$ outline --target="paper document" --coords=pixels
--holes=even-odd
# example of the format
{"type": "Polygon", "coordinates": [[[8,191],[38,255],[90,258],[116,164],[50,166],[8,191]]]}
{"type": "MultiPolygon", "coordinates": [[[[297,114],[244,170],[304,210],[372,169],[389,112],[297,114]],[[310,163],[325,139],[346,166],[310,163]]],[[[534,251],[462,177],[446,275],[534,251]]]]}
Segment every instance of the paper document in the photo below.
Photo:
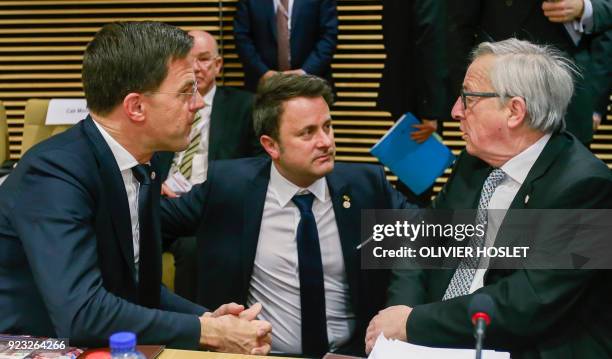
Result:
{"type": "MultiPolygon", "coordinates": [[[[471,349],[458,349],[436,348],[416,345],[396,340],[388,340],[381,332],[368,358],[369,359],[404,359],[408,358],[427,359],[437,359],[441,358],[450,359],[471,359],[475,358],[475,350],[471,349]]],[[[499,352],[485,349],[482,353],[482,359],[509,359],[511,355],[507,352],[499,352]]]]}
{"type": "Polygon", "coordinates": [[[413,125],[421,122],[410,113],[405,113],[394,125],[370,150],[371,154],[376,157],[396,175],[406,185],[417,195],[422,193],[433,184],[438,177],[452,164],[455,158],[450,149],[443,144],[436,133],[420,144],[411,139],[410,133],[416,130],[413,125]]]}

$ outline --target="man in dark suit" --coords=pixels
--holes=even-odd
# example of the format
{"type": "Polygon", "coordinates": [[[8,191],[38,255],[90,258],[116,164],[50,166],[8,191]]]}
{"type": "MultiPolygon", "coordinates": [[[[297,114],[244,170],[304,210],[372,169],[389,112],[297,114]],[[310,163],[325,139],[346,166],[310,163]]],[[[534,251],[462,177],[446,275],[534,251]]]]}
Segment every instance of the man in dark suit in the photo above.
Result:
{"type": "Polygon", "coordinates": [[[233,304],[223,306],[213,313],[170,292],[161,285],[161,234],[159,226],[159,196],[161,186],[153,153],[160,150],[179,151],[187,146],[195,112],[204,105],[197,91],[192,62],[189,56],[192,40],[184,31],[170,25],[154,22],[127,22],[107,24],[96,35],[85,51],[82,77],[90,116],[66,132],[45,141],[28,151],[0,191],[0,332],[66,338],[75,346],[104,346],[113,332],[128,330],[136,333],[140,344],[160,344],[187,349],[208,348],[224,351],[265,354],[269,349],[269,323],[247,320],[254,318],[259,308],[253,308],[241,313],[243,307],[233,304]]]}
{"type": "MultiPolygon", "coordinates": [[[[438,128],[438,121],[448,117],[447,92],[448,71],[446,49],[446,5],[444,1],[428,0],[386,0],[383,5],[383,31],[386,56],[377,105],[380,109],[390,112],[395,121],[406,112],[412,112],[422,123],[413,126],[418,129],[410,133],[412,139],[420,143],[428,139],[438,128]]],[[[408,197],[407,198],[423,207],[430,203],[432,195],[432,188],[417,196],[400,181],[397,188],[408,197]]]]}
{"type": "MultiPolygon", "coordinates": [[[[205,181],[209,162],[215,160],[248,157],[261,153],[262,149],[253,131],[252,114],[252,93],[228,87],[220,87],[216,85],[216,78],[219,74],[223,65],[223,60],[219,55],[217,42],[212,35],[203,31],[195,30],[188,33],[195,40],[190,54],[194,59],[194,68],[199,92],[206,104],[198,112],[190,134],[190,143],[187,150],[176,153],[168,152],[160,153],[160,172],[163,177],[162,193],[172,197],[188,191],[192,185],[205,181]]],[[[167,248],[175,257],[175,293],[194,301],[196,277],[195,237],[184,237],[171,241],[167,248]]]]}
{"type": "Polygon", "coordinates": [[[264,148],[271,157],[220,161],[211,164],[207,181],[182,197],[162,201],[162,231],[181,236],[197,232],[200,267],[198,302],[209,304],[231,300],[242,304],[262,302],[264,309],[260,317],[273,323],[273,351],[321,357],[328,350],[363,353],[362,339],[366,324],[384,302],[387,275],[385,271],[360,271],[359,237],[361,208],[404,208],[410,206],[401,195],[390,186],[381,167],[360,164],[334,163],[335,147],[329,107],[332,102],[331,90],[324,80],[311,75],[277,75],[265,81],[256,94],[254,109],[255,127],[264,148]]]}
{"type": "MultiPolygon", "coordinates": [[[[483,43],[475,50],[474,59],[466,74],[460,98],[455,103],[452,115],[458,120],[466,142],[466,150],[457,161],[450,180],[432,204],[435,209],[581,209],[612,209],[612,176],[609,169],[589,152],[574,136],[562,130],[562,117],[572,94],[572,77],[565,59],[551,50],[516,39],[510,39],[496,43],[483,43]]],[[[389,307],[371,321],[366,338],[369,351],[379,333],[422,345],[448,347],[473,347],[473,331],[467,309],[474,292],[489,294],[497,307],[484,343],[489,347],[511,352],[512,358],[565,358],[608,357],[612,350],[612,314],[608,302],[612,291],[610,271],[561,269],[549,270],[525,268],[499,269],[492,260],[493,269],[475,269],[437,270],[394,271],[389,291],[389,307]]],[[[484,244],[497,246],[512,245],[510,213],[501,218],[485,213],[486,237],[484,244]]],[[[545,232],[542,238],[550,244],[563,246],[562,238],[545,232]]]]}
{"type": "Polygon", "coordinates": [[[290,73],[317,75],[331,81],[331,62],[336,49],[338,30],[336,0],[242,0],[238,2],[234,22],[234,32],[236,45],[245,73],[245,88],[251,91],[255,90],[260,79],[269,77],[278,71],[290,73]]]}
{"type": "MultiPolygon", "coordinates": [[[[576,78],[575,92],[565,117],[568,131],[573,134],[582,142],[587,145],[592,141],[594,100],[590,82],[602,80],[591,75],[590,68],[591,56],[589,50],[593,34],[588,34],[594,29],[587,26],[594,23],[584,18],[589,14],[578,6],[571,6],[564,3],[581,3],[585,0],[560,1],[524,0],[519,1],[505,0],[470,0],[458,2],[449,1],[449,53],[454,55],[451,62],[451,82],[450,95],[455,96],[459,90],[470,52],[474,45],[484,41],[498,41],[513,37],[530,41],[536,43],[552,45],[561,50],[567,58],[572,60],[580,67],[584,75],[576,78]],[[557,17],[557,6],[563,6],[568,17],[557,17]]],[[[595,12],[590,12],[592,19],[601,25],[602,10],[598,10],[598,16],[594,18],[595,12]]]]}

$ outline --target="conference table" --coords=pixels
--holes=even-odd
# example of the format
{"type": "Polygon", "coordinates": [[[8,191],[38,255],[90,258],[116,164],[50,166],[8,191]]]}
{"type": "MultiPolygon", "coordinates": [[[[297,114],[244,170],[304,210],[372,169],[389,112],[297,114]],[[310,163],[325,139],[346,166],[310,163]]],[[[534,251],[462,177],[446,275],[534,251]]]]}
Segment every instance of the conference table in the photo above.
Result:
{"type": "MultiPolygon", "coordinates": [[[[163,359],[261,359],[261,356],[244,355],[199,351],[194,351],[171,349],[164,349],[160,355],[156,358],[163,359]]],[[[294,359],[296,358],[269,357],[275,359],[294,359]]]]}

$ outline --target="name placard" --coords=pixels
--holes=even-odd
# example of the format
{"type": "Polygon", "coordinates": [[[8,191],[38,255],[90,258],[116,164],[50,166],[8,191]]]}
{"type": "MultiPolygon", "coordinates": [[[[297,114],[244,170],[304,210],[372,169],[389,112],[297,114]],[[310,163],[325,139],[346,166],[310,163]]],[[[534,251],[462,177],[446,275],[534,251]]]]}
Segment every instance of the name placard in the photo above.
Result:
{"type": "Polygon", "coordinates": [[[45,122],[46,125],[70,125],[75,124],[84,119],[89,113],[87,108],[85,99],[51,99],[49,105],[45,122]]]}

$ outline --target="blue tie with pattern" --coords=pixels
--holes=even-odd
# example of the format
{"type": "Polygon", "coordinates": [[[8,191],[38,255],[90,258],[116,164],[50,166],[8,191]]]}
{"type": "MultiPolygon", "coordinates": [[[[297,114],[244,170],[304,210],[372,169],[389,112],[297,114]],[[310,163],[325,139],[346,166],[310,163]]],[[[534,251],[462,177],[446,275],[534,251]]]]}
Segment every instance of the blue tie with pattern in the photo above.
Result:
{"type": "Polygon", "coordinates": [[[314,197],[312,193],[302,195],[295,195],[292,200],[300,211],[300,220],[297,230],[297,241],[300,287],[302,330],[302,354],[309,356],[321,357],[327,352],[329,347],[327,335],[323,270],[320,247],[316,223],[312,208],[314,197]]]}

